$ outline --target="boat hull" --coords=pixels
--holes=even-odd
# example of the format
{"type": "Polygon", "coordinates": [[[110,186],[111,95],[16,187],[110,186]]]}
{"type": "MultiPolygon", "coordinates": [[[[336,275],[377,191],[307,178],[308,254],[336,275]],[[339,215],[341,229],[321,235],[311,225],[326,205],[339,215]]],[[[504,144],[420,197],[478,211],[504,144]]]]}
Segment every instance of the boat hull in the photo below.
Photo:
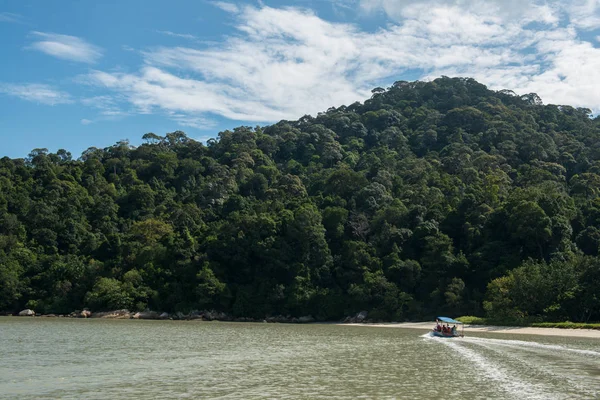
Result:
{"type": "Polygon", "coordinates": [[[452,338],[456,337],[460,337],[461,336],[457,333],[455,334],[449,333],[444,333],[436,331],[431,331],[431,335],[435,337],[452,338]]]}

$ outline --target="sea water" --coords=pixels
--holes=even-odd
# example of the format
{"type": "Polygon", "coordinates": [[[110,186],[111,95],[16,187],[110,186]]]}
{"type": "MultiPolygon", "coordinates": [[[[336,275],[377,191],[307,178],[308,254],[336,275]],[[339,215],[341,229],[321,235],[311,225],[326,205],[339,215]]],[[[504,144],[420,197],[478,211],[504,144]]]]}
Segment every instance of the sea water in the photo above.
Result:
{"type": "Polygon", "coordinates": [[[432,338],[420,330],[313,324],[308,325],[236,323],[185,321],[159,321],[2,317],[0,321],[0,398],[5,399],[157,399],[183,398],[256,399],[346,399],[354,398],[417,399],[454,398],[479,399],[600,399],[600,341],[595,339],[489,334],[468,335],[464,338],[432,338]]]}

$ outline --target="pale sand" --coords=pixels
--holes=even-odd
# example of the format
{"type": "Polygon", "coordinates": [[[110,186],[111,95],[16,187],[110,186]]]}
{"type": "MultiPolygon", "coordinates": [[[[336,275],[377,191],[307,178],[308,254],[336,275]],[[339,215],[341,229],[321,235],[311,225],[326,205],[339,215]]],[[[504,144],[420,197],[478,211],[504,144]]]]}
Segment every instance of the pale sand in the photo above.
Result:
{"type": "MultiPolygon", "coordinates": [[[[537,335],[550,336],[572,337],[593,338],[600,339],[600,330],[582,329],[537,328],[535,327],[512,327],[494,326],[472,325],[465,325],[464,332],[494,333],[511,334],[537,335]]],[[[407,323],[377,323],[361,324],[357,323],[351,324],[345,323],[337,325],[348,326],[361,326],[368,327],[391,328],[417,329],[426,330],[431,330],[435,324],[431,322],[411,322],[407,323]]]]}

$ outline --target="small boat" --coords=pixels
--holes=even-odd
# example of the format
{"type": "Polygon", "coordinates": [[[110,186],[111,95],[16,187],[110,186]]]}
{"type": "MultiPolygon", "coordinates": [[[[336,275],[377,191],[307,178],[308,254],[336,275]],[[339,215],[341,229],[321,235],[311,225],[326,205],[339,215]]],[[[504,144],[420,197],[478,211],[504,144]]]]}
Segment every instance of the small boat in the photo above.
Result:
{"type": "Polygon", "coordinates": [[[451,338],[454,337],[464,337],[464,325],[462,322],[446,317],[437,317],[436,322],[436,327],[432,328],[431,335],[437,337],[451,338]],[[461,333],[458,332],[456,325],[462,326],[461,333]],[[451,329],[450,324],[455,324],[451,329]],[[446,322],[446,326],[442,325],[446,322]]]}

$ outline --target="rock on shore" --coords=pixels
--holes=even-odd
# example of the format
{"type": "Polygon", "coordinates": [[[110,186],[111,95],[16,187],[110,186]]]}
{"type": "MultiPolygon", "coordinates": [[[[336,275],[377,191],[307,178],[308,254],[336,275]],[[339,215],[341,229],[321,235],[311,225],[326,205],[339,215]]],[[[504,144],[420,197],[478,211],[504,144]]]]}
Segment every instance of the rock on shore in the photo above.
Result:
{"type": "Polygon", "coordinates": [[[366,322],[367,317],[369,312],[365,311],[361,311],[353,317],[348,317],[342,322],[347,323],[359,323],[366,322]]]}
{"type": "Polygon", "coordinates": [[[160,319],[160,315],[158,312],[154,311],[142,311],[144,312],[139,312],[135,313],[132,317],[134,319],[146,319],[153,320],[160,319]]]}
{"type": "MultiPolygon", "coordinates": [[[[241,317],[235,317],[227,314],[221,311],[211,310],[194,310],[188,313],[177,312],[173,314],[148,310],[137,312],[132,312],[126,309],[107,311],[93,312],[86,308],[82,310],[75,310],[69,314],[63,315],[48,314],[44,316],[79,318],[127,319],[160,320],[190,320],[213,321],[257,322],[282,323],[311,323],[317,320],[311,315],[296,317],[279,315],[263,318],[241,317]]],[[[353,317],[348,317],[344,322],[364,322],[368,313],[364,311],[353,317]]],[[[24,309],[17,315],[22,316],[33,316],[37,314],[31,309],[24,309]]]]}
{"type": "Polygon", "coordinates": [[[132,316],[131,311],[124,309],[120,310],[117,310],[105,312],[95,312],[91,314],[91,318],[95,318],[118,319],[130,319],[132,316]]]}

